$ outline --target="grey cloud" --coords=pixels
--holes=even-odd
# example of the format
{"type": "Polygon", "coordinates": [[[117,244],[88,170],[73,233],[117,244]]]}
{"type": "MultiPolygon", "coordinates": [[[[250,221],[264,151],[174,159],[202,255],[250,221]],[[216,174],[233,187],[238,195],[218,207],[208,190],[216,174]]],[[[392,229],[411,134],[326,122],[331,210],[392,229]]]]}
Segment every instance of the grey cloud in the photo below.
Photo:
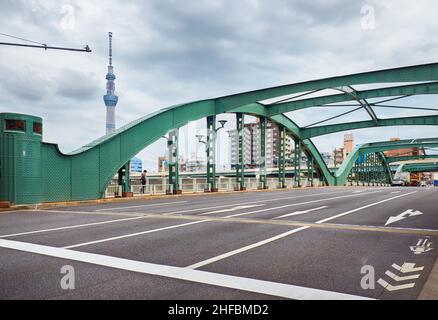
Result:
{"type": "Polygon", "coordinates": [[[83,72],[74,70],[70,68],[65,68],[56,77],[57,81],[54,81],[55,87],[55,93],[61,96],[72,99],[76,101],[81,100],[88,100],[102,96],[103,89],[101,88],[95,74],[91,73],[83,72]]]}

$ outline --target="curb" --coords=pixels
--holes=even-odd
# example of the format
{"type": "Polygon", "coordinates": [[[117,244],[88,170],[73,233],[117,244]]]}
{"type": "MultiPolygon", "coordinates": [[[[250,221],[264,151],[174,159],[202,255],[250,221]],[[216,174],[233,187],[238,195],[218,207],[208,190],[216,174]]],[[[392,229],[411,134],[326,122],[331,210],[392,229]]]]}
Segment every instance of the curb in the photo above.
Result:
{"type": "Polygon", "coordinates": [[[90,205],[106,203],[122,203],[140,200],[147,200],[166,199],[175,198],[207,196],[205,195],[213,196],[211,195],[217,196],[231,194],[261,192],[272,192],[297,190],[321,189],[344,188],[340,186],[324,186],[322,187],[309,187],[293,188],[275,189],[255,190],[233,191],[225,191],[214,193],[208,193],[198,192],[200,193],[189,192],[178,195],[149,195],[124,198],[109,198],[88,200],[57,202],[46,203],[27,205],[22,205],[12,206],[9,208],[4,208],[0,209],[0,213],[5,212],[24,210],[31,210],[48,209],[62,207],[70,207],[85,205],[90,205]]]}

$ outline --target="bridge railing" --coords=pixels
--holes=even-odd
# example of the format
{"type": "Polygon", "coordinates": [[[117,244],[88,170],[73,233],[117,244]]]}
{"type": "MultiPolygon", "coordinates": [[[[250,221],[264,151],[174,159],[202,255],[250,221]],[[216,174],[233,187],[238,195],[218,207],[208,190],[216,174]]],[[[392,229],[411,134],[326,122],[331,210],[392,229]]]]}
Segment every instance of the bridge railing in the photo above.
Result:
{"type": "MultiPolygon", "coordinates": [[[[142,192],[142,187],[138,180],[139,179],[131,179],[130,190],[135,196],[142,195],[163,195],[170,191],[172,192],[173,185],[170,185],[167,178],[154,178],[148,180],[144,188],[144,192],[142,192]]],[[[180,178],[180,182],[179,186],[183,193],[201,193],[210,188],[205,178],[180,178]]],[[[222,177],[217,179],[217,183],[216,185],[219,191],[224,192],[231,192],[237,189],[239,185],[233,177],[222,177]]],[[[122,187],[118,185],[115,179],[108,187],[105,193],[106,198],[116,197],[122,193],[122,187]]],[[[245,178],[245,184],[246,190],[256,190],[261,189],[262,183],[256,178],[245,178]]],[[[267,189],[277,189],[280,187],[278,178],[268,178],[266,182],[267,189]]],[[[298,183],[292,178],[285,178],[285,186],[290,189],[298,187],[298,183]]],[[[302,178],[300,181],[300,187],[311,187],[310,183],[306,178],[302,178]]],[[[313,181],[313,187],[319,187],[323,185],[319,179],[315,178],[313,181]]]]}

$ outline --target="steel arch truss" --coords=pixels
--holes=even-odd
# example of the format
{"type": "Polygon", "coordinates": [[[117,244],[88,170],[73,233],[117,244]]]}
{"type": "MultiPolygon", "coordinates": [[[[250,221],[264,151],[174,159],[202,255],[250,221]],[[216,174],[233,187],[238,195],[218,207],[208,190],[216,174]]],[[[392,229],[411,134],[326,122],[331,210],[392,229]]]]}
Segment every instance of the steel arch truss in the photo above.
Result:
{"type": "Polygon", "coordinates": [[[424,139],[418,139],[380,142],[364,144],[355,147],[346,160],[336,172],[335,175],[335,185],[344,185],[352,181],[352,175],[357,179],[355,173],[364,174],[366,175],[359,175],[359,181],[363,183],[368,183],[372,182],[372,177],[368,175],[383,171],[388,175],[386,180],[388,184],[392,179],[390,163],[394,159],[392,158],[387,159],[384,155],[384,151],[403,149],[415,147],[420,148],[433,148],[438,146],[438,138],[426,138],[424,139]],[[373,155],[378,156],[378,161],[376,162],[373,155]]]}
{"type": "Polygon", "coordinates": [[[111,179],[133,157],[146,147],[168,133],[181,127],[192,121],[225,113],[244,113],[264,117],[278,124],[297,140],[306,154],[311,157],[316,170],[328,185],[339,185],[343,178],[343,171],[339,171],[334,175],[330,172],[310,138],[339,131],[381,126],[418,125],[438,125],[438,115],[387,119],[379,119],[372,114],[372,108],[392,100],[415,95],[438,94],[438,63],[427,64],[347,75],[274,87],[172,106],[141,118],[117,130],[113,133],[96,140],[69,154],[61,153],[56,144],[43,144],[42,159],[44,163],[51,163],[51,168],[42,167],[42,179],[44,194],[41,201],[57,201],[90,199],[102,197],[111,179]],[[358,122],[302,128],[282,113],[301,109],[321,106],[332,108],[334,103],[349,102],[359,103],[360,108],[366,108],[371,116],[371,120],[358,122]],[[342,89],[340,94],[317,97],[308,97],[308,93],[313,93],[335,88],[342,89]],[[356,85],[382,84],[381,88],[361,91],[354,89],[356,85]],[[377,103],[368,103],[369,98],[385,98],[377,103]],[[278,99],[277,102],[266,104],[262,103],[270,99],[278,99]],[[397,82],[402,85],[387,87],[397,82]]]}

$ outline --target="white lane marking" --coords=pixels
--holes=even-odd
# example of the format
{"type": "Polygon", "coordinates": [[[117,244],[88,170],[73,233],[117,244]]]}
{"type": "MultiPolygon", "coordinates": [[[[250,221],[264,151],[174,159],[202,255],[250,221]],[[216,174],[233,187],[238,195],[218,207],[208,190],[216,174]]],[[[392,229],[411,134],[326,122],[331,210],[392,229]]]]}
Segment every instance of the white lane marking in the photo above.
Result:
{"type": "Polygon", "coordinates": [[[371,194],[379,192],[380,191],[374,191],[370,192],[357,194],[350,194],[342,196],[328,198],[313,200],[305,202],[289,204],[276,207],[273,207],[254,211],[237,214],[227,216],[224,218],[230,218],[235,217],[252,214],[262,212],[270,211],[274,210],[279,209],[296,206],[307,204],[316,203],[326,201],[334,200],[344,198],[360,196],[371,194]]]}
{"type": "Polygon", "coordinates": [[[391,285],[387,282],[384,280],[380,278],[377,282],[388,291],[394,291],[406,289],[415,287],[415,283],[410,283],[402,285],[395,286],[391,285]]]}
{"type": "Polygon", "coordinates": [[[94,210],[97,212],[105,211],[109,211],[123,209],[127,209],[145,207],[162,206],[176,204],[186,203],[188,201],[177,201],[177,202],[159,203],[153,204],[139,205],[135,206],[117,207],[94,210]]]}
{"type": "Polygon", "coordinates": [[[405,219],[409,217],[422,215],[423,214],[421,211],[410,209],[409,209],[404,212],[396,216],[390,216],[386,223],[385,222],[385,226],[405,219]]]}
{"type": "Polygon", "coordinates": [[[178,228],[201,223],[209,221],[210,220],[200,220],[202,221],[198,221],[187,223],[175,225],[145,231],[119,236],[107,238],[93,241],[66,246],[63,248],[68,249],[73,248],[95,244],[105,242],[122,239],[130,237],[152,233],[166,230],[178,228]]]}
{"type": "Polygon", "coordinates": [[[304,214],[315,211],[320,210],[327,208],[327,206],[323,206],[321,207],[315,208],[302,211],[298,211],[287,214],[273,218],[274,219],[278,219],[287,217],[292,216],[304,214]]]}
{"type": "Polygon", "coordinates": [[[64,259],[76,261],[145,274],[153,275],[205,284],[274,296],[292,299],[311,300],[324,300],[328,299],[333,300],[372,300],[371,298],[330,291],[310,288],[274,282],[234,276],[165,265],[155,264],[102,255],[40,245],[28,243],[0,239],[0,247],[64,259]]]}
{"type": "Polygon", "coordinates": [[[288,236],[297,232],[310,228],[311,227],[306,226],[291,230],[273,237],[269,238],[247,246],[228,252],[197,263],[196,263],[186,267],[190,269],[195,269],[229,257],[249,250],[266,244],[288,236]]]}
{"type": "Polygon", "coordinates": [[[426,253],[434,249],[433,247],[432,249],[433,242],[429,241],[430,240],[426,238],[424,239],[420,238],[415,246],[411,246],[409,247],[411,251],[415,254],[421,254],[426,253]]]}
{"type": "Polygon", "coordinates": [[[412,192],[400,195],[383,200],[373,203],[367,205],[362,207],[345,212],[322,220],[315,222],[318,223],[323,223],[349,214],[374,206],[390,201],[397,199],[401,197],[407,196],[418,192],[419,191],[416,191],[412,192]]]}
{"type": "Polygon", "coordinates": [[[198,214],[199,215],[208,215],[216,213],[220,213],[234,211],[245,209],[247,209],[255,207],[263,206],[266,204],[260,204],[258,205],[243,205],[230,208],[209,212],[198,214]]]}
{"type": "Polygon", "coordinates": [[[405,263],[401,266],[398,265],[394,263],[392,266],[393,268],[403,273],[406,273],[423,271],[424,267],[415,267],[415,263],[405,263]]]}
{"type": "Polygon", "coordinates": [[[388,276],[397,282],[410,280],[417,279],[420,277],[420,274],[416,274],[408,276],[398,276],[391,272],[391,271],[388,270],[384,273],[388,276]]]}
{"type": "MultiPolygon", "coordinates": [[[[311,228],[311,226],[304,226],[278,235],[268,239],[260,241],[254,244],[243,247],[239,249],[234,250],[206,260],[199,262],[187,267],[190,268],[195,269],[209,264],[229,257],[242,252],[258,247],[276,240],[298,232],[304,230],[311,228]]],[[[336,218],[342,216],[352,213],[389,201],[405,196],[415,193],[417,191],[401,195],[377,202],[352,210],[339,214],[329,218],[320,220],[315,223],[322,223],[336,218]]]]}
{"type": "Polygon", "coordinates": [[[291,195],[287,197],[278,198],[261,200],[253,201],[249,202],[235,203],[224,205],[206,207],[191,209],[175,211],[171,212],[163,213],[163,215],[168,215],[185,213],[192,212],[207,210],[223,208],[232,207],[230,206],[247,205],[265,202],[270,202],[284,200],[289,200],[293,199],[309,197],[322,196],[332,194],[346,193],[345,189],[344,191],[328,192],[317,193],[302,195],[295,196],[293,192],[291,192],[291,195]]]}
{"type": "Polygon", "coordinates": [[[100,225],[119,222],[127,221],[147,218],[144,216],[139,216],[141,217],[136,217],[117,219],[91,223],[76,225],[47,229],[46,229],[24,232],[12,234],[0,235],[0,238],[11,237],[25,235],[40,233],[47,232],[65,230],[78,228],[92,226],[100,225]]]}

